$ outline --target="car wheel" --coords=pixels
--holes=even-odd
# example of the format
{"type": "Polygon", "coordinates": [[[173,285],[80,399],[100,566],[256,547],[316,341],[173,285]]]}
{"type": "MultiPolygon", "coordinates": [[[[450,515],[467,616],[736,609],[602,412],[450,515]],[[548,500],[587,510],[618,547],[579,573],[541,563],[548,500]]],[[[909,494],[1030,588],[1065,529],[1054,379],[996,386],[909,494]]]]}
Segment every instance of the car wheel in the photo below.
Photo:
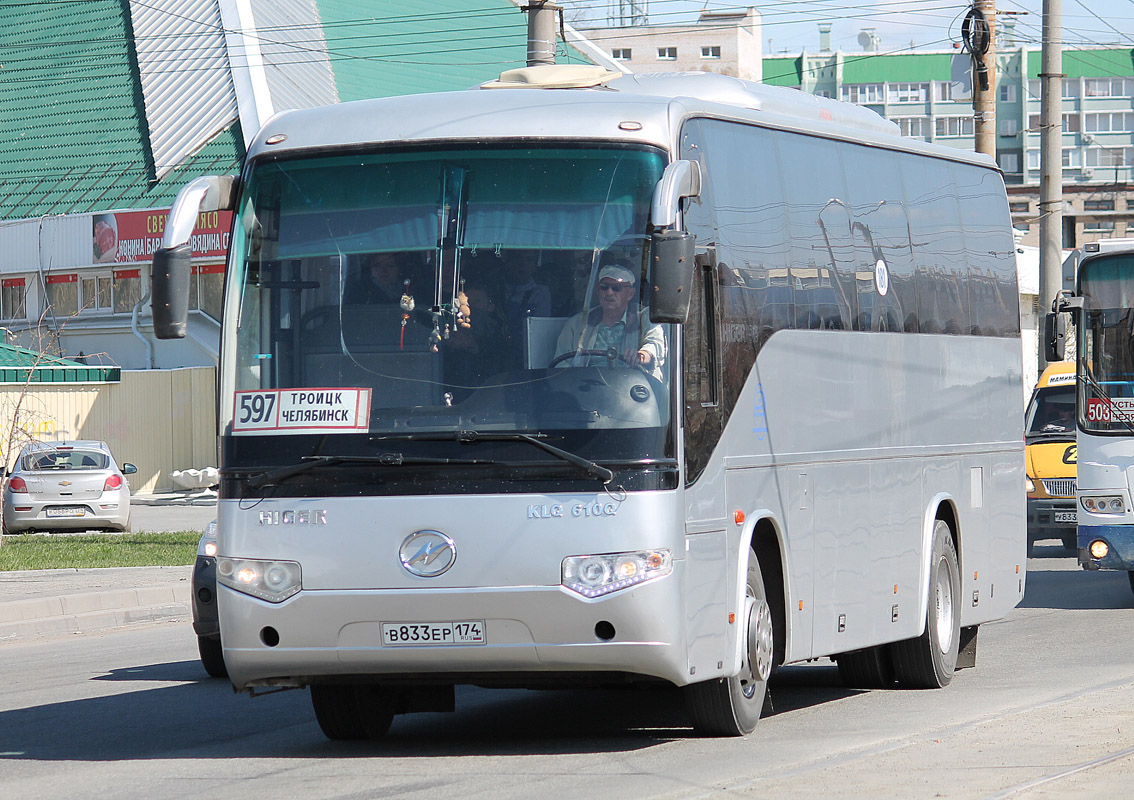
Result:
{"type": "Polygon", "coordinates": [[[391,688],[369,684],[345,684],[317,685],[310,686],[312,703],[319,726],[328,739],[338,740],[380,739],[388,730],[396,710],[397,696],[391,688]]]}
{"type": "Polygon", "coordinates": [[[763,709],[769,676],[773,665],[775,650],[774,623],[756,552],[752,550],[749,554],[744,617],[746,635],[740,672],[733,677],[715,679],[689,685],[684,688],[689,712],[698,733],[710,736],[740,736],[749,733],[755,728],[763,709]]]}
{"type": "Polygon", "coordinates": [[[210,677],[219,678],[228,677],[227,669],[223,659],[223,652],[220,637],[213,637],[197,636],[198,648],[201,662],[205,670],[210,677]]]}
{"type": "Polygon", "coordinates": [[[925,630],[920,636],[894,643],[891,648],[895,677],[902,686],[908,688],[940,688],[950,684],[955,669],[959,650],[960,626],[960,572],[957,554],[949,524],[939,518],[935,523],[929,579],[929,592],[925,630]]]}

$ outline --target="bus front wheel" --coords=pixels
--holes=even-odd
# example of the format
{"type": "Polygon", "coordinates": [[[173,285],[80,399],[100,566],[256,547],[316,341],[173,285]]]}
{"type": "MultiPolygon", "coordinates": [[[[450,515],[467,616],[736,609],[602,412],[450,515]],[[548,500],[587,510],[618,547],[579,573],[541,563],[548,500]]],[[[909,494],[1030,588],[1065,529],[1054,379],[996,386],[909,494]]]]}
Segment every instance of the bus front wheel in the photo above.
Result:
{"type": "Polygon", "coordinates": [[[960,572],[957,554],[949,524],[939,518],[935,523],[930,571],[927,616],[925,631],[918,637],[898,642],[892,645],[891,653],[895,676],[900,685],[909,688],[940,688],[950,684],[957,662],[960,633],[960,572]]]}
{"type": "Polygon", "coordinates": [[[390,688],[368,684],[343,684],[317,685],[310,686],[312,703],[319,726],[327,738],[334,740],[349,740],[378,739],[384,736],[390,727],[397,704],[397,697],[390,688]]]}
{"type": "Polygon", "coordinates": [[[746,636],[741,668],[737,675],[689,685],[685,687],[688,710],[698,733],[709,736],[740,736],[752,732],[761,715],[774,656],[774,635],[772,613],[767,601],[767,593],[755,552],[750,552],[746,583],[746,594],[743,614],[746,636]]]}

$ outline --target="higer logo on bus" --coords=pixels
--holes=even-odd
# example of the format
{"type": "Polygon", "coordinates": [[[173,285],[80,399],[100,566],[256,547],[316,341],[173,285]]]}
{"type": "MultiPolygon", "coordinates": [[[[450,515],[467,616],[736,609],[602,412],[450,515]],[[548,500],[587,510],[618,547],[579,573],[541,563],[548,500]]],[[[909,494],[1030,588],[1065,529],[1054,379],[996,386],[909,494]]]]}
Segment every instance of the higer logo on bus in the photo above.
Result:
{"type": "Polygon", "coordinates": [[[258,519],[261,526],[274,525],[327,525],[327,510],[318,510],[306,510],[260,511],[258,519]]]}

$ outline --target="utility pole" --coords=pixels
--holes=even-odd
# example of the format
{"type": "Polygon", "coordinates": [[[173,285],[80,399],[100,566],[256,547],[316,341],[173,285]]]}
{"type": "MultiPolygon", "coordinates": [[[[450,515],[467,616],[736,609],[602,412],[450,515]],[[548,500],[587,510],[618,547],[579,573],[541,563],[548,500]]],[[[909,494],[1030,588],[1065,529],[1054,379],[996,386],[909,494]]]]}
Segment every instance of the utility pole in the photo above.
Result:
{"type": "Polygon", "coordinates": [[[522,6],[522,10],[528,14],[527,29],[528,34],[527,55],[527,66],[552,65],[556,64],[556,19],[562,20],[562,8],[547,0],[533,0],[528,5],[522,6]]]}
{"type": "MultiPolygon", "coordinates": [[[[1043,13],[1041,68],[1041,123],[1040,234],[1039,327],[1038,336],[1042,338],[1044,315],[1052,310],[1052,305],[1062,286],[1063,185],[1062,168],[1062,0],[1043,0],[1043,13]]],[[[1040,342],[1037,363],[1040,374],[1047,365],[1046,349],[1038,338],[1040,342]]]]}
{"type": "Polygon", "coordinates": [[[996,15],[995,0],[975,0],[973,8],[983,19],[986,27],[986,44],[973,54],[977,74],[973,77],[973,93],[975,150],[995,158],[996,154],[996,110],[997,88],[996,29],[995,21],[996,15]]]}

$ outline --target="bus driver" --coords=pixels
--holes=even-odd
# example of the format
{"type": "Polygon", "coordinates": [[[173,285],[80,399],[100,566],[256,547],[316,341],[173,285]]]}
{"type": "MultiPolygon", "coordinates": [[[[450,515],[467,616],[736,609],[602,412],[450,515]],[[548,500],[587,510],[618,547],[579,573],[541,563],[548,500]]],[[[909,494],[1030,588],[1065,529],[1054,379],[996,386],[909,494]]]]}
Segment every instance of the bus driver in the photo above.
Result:
{"type": "Polygon", "coordinates": [[[558,338],[555,352],[558,366],[607,366],[613,361],[629,365],[640,365],[644,371],[659,379],[666,356],[666,341],[661,327],[650,322],[647,309],[638,307],[635,275],[628,268],[608,263],[600,269],[596,287],[597,303],[587,312],[581,312],[568,320],[558,338]],[[559,357],[574,353],[573,358],[559,357]]]}

